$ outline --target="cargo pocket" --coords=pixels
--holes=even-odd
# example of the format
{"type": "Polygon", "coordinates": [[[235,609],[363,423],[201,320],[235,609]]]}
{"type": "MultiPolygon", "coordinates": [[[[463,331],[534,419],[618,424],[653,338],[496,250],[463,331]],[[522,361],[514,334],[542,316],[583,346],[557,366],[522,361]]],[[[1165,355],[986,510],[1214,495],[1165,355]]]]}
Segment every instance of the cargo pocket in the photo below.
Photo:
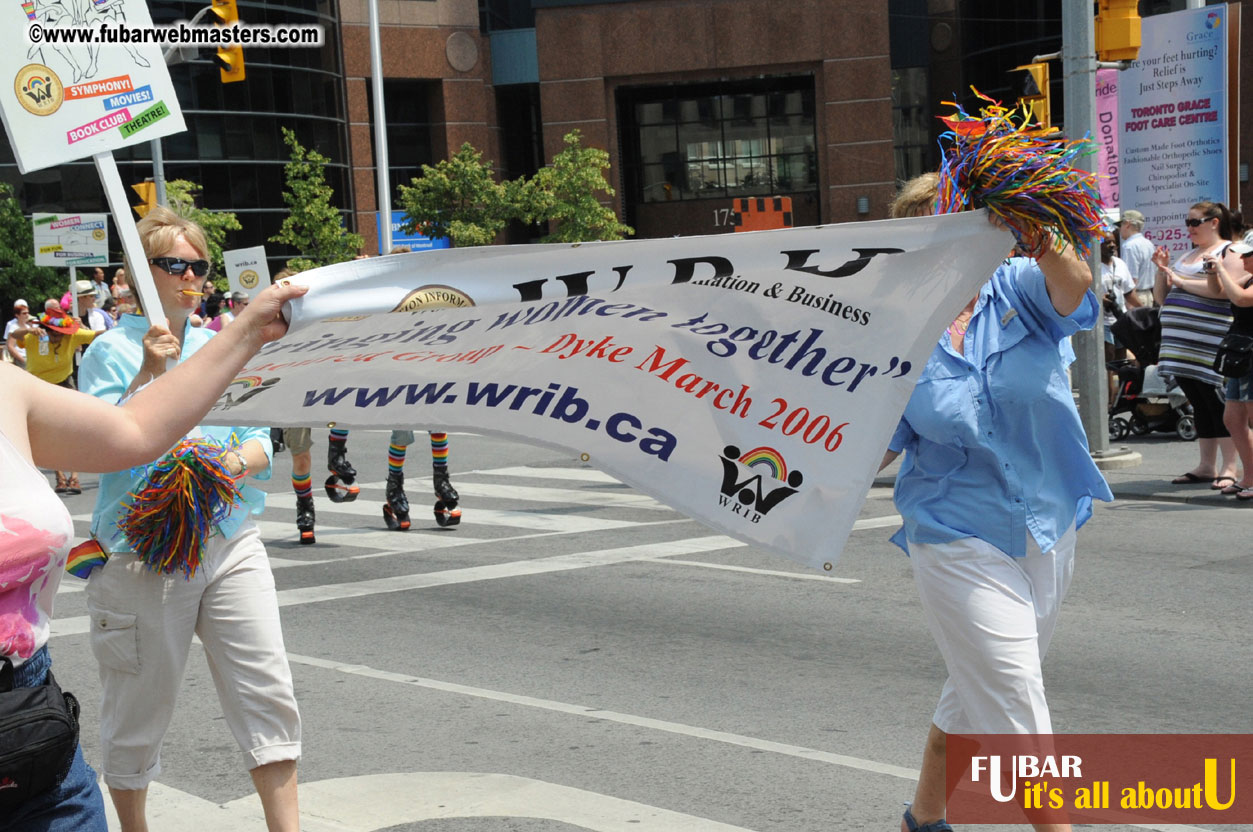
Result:
{"type": "Polygon", "coordinates": [[[138,633],[135,614],[118,613],[89,608],[90,626],[90,641],[93,654],[100,665],[118,671],[137,675],[140,668],[138,653],[138,633]]]}

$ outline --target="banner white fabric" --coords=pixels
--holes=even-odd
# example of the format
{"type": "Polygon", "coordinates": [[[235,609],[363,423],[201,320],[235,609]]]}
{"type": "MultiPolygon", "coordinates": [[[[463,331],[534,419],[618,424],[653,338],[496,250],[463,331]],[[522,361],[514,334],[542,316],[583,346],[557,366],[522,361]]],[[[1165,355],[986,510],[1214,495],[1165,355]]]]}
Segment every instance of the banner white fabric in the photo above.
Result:
{"type": "Polygon", "coordinates": [[[313,270],[296,277],[312,289],[291,307],[289,335],[262,350],[221,398],[206,422],[236,425],[432,428],[497,434],[590,455],[591,463],[718,530],[814,567],[831,569],[844,545],[911,390],[943,329],[1007,255],[1013,240],[980,213],[703,237],[596,243],[454,249],[380,257],[313,270]]]}

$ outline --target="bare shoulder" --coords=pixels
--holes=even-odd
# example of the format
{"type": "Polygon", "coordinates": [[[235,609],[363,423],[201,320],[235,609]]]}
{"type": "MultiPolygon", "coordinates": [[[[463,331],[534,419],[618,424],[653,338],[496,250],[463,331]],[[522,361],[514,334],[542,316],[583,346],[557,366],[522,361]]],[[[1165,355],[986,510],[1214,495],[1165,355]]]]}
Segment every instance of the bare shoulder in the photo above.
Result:
{"type": "Polygon", "coordinates": [[[0,362],[0,390],[4,391],[3,404],[0,408],[0,430],[18,449],[25,449],[29,447],[28,415],[32,390],[38,380],[21,369],[7,363],[0,362]]]}

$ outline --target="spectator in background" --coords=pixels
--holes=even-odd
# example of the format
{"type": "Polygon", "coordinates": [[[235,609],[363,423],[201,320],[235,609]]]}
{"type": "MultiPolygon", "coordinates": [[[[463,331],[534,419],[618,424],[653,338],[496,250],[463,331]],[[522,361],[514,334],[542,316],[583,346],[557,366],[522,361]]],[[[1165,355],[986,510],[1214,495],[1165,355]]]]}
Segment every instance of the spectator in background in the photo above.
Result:
{"type": "Polygon", "coordinates": [[[227,302],[228,309],[220,309],[219,315],[215,317],[207,326],[211,329],[218,331],[232,321],[236,315],[246,308],[250,300],[249,296],[242,292],[237,291],[231,293],[227,302]]]}
{"type": "Polygon", "coordinates": [[[115,272],[112,281],[111,292],[113,297],[117,300],[121,301],[121,294],[123,290],[129,289],[129,285],[125,269],[119,267],[115,272]]]}
{"type": "MultiPolygon", "coordinates": [[[[40,318],[39,325],[29,325],[24,333],[24,346],[27,357],[27,370],[43,380],[70,389],[75,389],[71,377],[74,370],[74,355],[78,347],[91,343],[98,333],[83,328],[77,319],[45,312],[40,318]]],[[[64,472],[57,470],[55,492],[59,494],[81,494],[81,487],[75,471],[64,472]]]]}
{"type": "MultiPolygon", "coordinates": [[[[1105,362],[1127,358],[1127,350],[1115,337],[1110,327],[1127,308],[1134,308],[1142,305],[1137,295],[1136,285],[1125,262],[1114,254],[1116,243],[1113,234],[1107,234],[1102,241],[1100,250],[1104,320],[1105,362]]],[[[1109,386],[1109,401],[1115,401],[1118,381],[1116,373],[1107,370],[1109,386]]]]}
{"type": "Polygon", "coordinates": [[[75,285],[79,314],[79,319],[87,329],[94,331],[98,334],[112,328],[113,322],[110,316],[97,306],[97,294],[92,281],[84,280],[78,280],[75,285]]]}
{"type": "Polygon", "coordinates": [[[96,300],[96,309],[103,309],[104,302],[112,296],[110,285],[106,282],[104,270],[100,267],[95,267],[92,272],[92,276],[91,281],[96,300]]]}
{"type": "Polygon", "coordinates": [[[1201,201],[1190,207],[1184,224],[1193,248],[1172,262],[1166,247],[1156,248],[1153,261],[1157,268],[1155,298],[1161,306],[1161,342],[1158,367],[1161,376],[1178,384],[1193,409],[1198,438],[1199,461],[1195,466],[1172,480],[1173,484],[1209,484],[1212,489],[1223,489],[1236,483],[1237,450],[1223,422],[1224,405],[1222,393],[1226,380],[1213,369],[1218,345],[1232,324],[1231,304],[1222,292],[1211,289],[1202,267],[1208,258],[1223,258],[1232,238],[1229,212],[1223,203],[1201,201]]]}
{"type": "Polygon", "coordinates": [[[24,330],[31,320],[29,306],[24,299],[19,299],[14,302],[13,308],[14,318],[6,323],[3,336],[4,340],[3,360],[17,365],[21,368],[25,368],[25,352],[14,332],[20,328],[24,330]]]}
{"type": "Polygon", "coordinates": [[[1153,261],[1154,245],[1142,234],[1145,223],[1144,215],[1136,210],[1130,209],[1123,212],[1120,226],[1121,246],[1121,258],[1125,263],[1132,278],[1135,282],[1141,306],[1154,306],[1153,292],[1157,269],[1153,261]]]}
{"type": "Polygon", "coordinates": [[[119,317],[118,306],[117,302],[111,297],[104,304],[103,310],[115,326],[119,317]]]}

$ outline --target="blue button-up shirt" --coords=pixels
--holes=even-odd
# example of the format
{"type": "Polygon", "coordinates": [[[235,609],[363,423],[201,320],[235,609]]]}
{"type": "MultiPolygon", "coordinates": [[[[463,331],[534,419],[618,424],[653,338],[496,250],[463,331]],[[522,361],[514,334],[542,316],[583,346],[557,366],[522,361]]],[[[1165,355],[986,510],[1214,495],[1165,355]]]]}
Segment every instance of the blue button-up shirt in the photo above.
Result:
{"type": "MultiPolygon", "coordinates": [[[[143,355],[142,340],[149,327],[145,319],[137,315],[123,315],[115,328],[97,337],[85,354],[79,370],[79,384],[82,391],[111,403],[119,402],[141,367],[143,355]]],[[[141,468],[102,475],[91,527],[91,534],[110,552],[130,551],[131,547],[116,525],[122,514],[122,504],[142,481],[145,471],[141,468]]],[[[229,539],[252,514],[261,514],[265,505],[265,492],[244,484],[241,489],[241,499],[218,527],[218,531],[229,539]]],[[[226,445],[230,444],[233,435],[240,445],[254,439],[260,441],[271,461],[273,453],[268,428],[201,426],[196,429],[200,435],[226,445]]],[[[180,362],[191,356],[216,333],[186,325],[180,362]]],[[[254,478],[267,480],[272,473],[269,465],[254,478]]]]}
{"type": "Polygon", "coordinates": [[[980,538],[1015,558],[1025,556],[1028,532],[1042,551],[1050,550],[1073,522],[1079,527],[1092,515],[1091,499],[1113,500],[1112,492],[1092,461],[1065,370],[1074,359],[1067,336],[1093,326],[1100,307],[1090,290],[1071,316],[1058,315],[1049,297],[1043,274],[1030,258],[1013,258],[1001,266],[980,292],[964,341],[964,355],[956,352],[946,332],[923,370],[888,448],[906,453],[895,486],[895,503],[906,522],[891,540],[908,553],[907,542],[943,543],[966,537],[980,538]]]}

